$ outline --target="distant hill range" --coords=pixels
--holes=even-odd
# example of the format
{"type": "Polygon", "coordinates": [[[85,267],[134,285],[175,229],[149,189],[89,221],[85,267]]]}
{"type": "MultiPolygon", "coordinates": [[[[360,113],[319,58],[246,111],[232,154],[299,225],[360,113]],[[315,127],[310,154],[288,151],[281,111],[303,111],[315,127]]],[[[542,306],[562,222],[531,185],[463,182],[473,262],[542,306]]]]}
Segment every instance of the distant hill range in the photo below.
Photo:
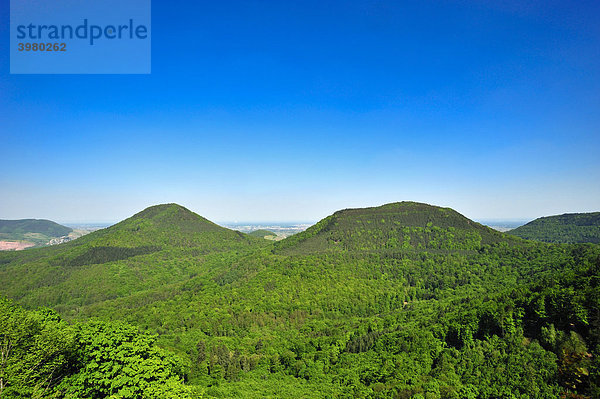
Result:
{"type": "Polygon", "coordinates": [[[525,239],[554,243],[600,243],[600,212],[594,212],[592,213],[578,213],[558,215],[539,218],[513,230],[508,231],[508,233],[525,239]]]}
{"type": "Polygon", "coordinates": [[[39,245],[43,245],[49,242],[51,239],[66,236],[73,231],[73,229],[56,223],[50,220],[36,219],[24,219],[20,220],[0,220],[0,241],[21,241],[32,244],[28,246],[39,245]]]}
{"type": "Polygon", "coordinates": [[[494,230],[471,220],[451,209],[414,202],[398,202],[377,207],[341,210],[323,219],[307,230],[278,241],[263,238],[275,234],[265,229],[248,234],[222,227],[177,204],[165,204],[152,206],[114,225],[88,234],[63,244],[19,253],[5,253],[0,256],[0,291],[32,306],[56,306],[60,309],[73,309],[74,304],[83,301],[88,305],[102,302],[111,298],[124,297],[168,283],[180,283],[198,274],[210,273],[218,286],[249,278],[262,268],[256,262],[270,261],[270,256],[275,255],[274,259],[316,257],[311,259],[345,256],[370,259],[373,255],[380,262],[394,264],[402,259],[421,263],[423,256],[431,256],[440,261],[448,261],[454,256],[476,256],[483,247],[506,247],[530,245],[523,240],[494,230]],[[70,292],[69,303],[63,303],[62,292],[70,292]]]}
{"type": "Polygon", "coordinates": [[[270,239],[275,239],[277,236],[277,234],[269,230],[263,229],[258,229],[260,230],[255,230],[249,233],[248,234],[248,235],[261,238],[270,239]]]}

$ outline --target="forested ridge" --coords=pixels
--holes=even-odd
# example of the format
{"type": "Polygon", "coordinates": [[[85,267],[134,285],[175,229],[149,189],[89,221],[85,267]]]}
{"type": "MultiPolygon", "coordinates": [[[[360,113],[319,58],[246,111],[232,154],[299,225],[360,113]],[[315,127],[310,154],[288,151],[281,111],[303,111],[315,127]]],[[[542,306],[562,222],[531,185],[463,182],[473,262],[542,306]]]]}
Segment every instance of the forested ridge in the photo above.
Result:
{"type": "Polygon", "coordinates": [[[25,240],[40,245],[46,244],[50,239],[67,235],[74,230],[73,229],[59,224],[49,220],[37,219],[21,219],[19,220],[0,220],[0,240],[25,240]]]}
{"type": "Polygon", "coordinates": [[[555,243],[600,243],[600,212],[594,212],[592,213],[584,213],[566,214],[539,218],[515,229],[509,231],[508,233],[526,239],[555,243]]]}
{"type": "Polygon", "coordinates": [[[278,236],[273,232],[269,230],[262,229],[258,229],[248,233],[248,235],[256,237],[265,238],[270,236],[274,237],[278,236]]]}
{"type": "Polygon", "coordinates": [[[405,201],[376,208],[340,210],[303,232],[275,243],[222,228],[175,204],[152,207],[114,226],[66,244],[19,253],[0,254],[0,293],[9,297],[2,304],[0,344],[14,348],[0,367],[2,397],[81,397],[173,397],[312,398],[600,398],[599,366],[600,338],[600,246],[592,244],[549,244],[524,240],[491,230],[449,209],[405,201]]]}

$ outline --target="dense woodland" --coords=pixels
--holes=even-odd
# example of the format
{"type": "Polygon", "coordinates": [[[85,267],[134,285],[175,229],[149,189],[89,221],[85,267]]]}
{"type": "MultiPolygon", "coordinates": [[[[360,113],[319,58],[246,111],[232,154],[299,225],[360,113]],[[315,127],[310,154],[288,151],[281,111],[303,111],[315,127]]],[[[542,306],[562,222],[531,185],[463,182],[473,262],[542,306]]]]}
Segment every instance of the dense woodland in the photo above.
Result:
{"type": "Polygon", "coordinates": [[[600,398],[600,245],[591,244],[553,244],[530,241],[491,230],[449,209],[404,201],[375,208],[344,210],[331,215],[304,232],[275,242],[224,229],[177,205],[160,205],[146,210],[114,226],[55,247],[0,254],[0,291],[6,298],[0,302],[0,397],[129,398],[267,398],[600,398]]]}
{"type": "Polygon", "coordinates": [[[515,229],[509,231],[509,234],[515,235],[527,239],[555,243],[600,243],[600,212],[589,213],[567,214],[539,218],[515,229]]]}

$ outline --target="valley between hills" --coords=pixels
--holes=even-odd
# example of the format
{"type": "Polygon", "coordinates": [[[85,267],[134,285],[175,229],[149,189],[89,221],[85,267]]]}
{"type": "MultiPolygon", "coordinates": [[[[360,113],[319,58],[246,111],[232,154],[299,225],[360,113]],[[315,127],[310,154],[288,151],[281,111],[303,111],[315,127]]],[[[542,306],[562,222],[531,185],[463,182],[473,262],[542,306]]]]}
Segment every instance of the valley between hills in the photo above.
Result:
{"type": "Polygon", "coordinates": [[[0,397],[79,398],[600,398],[600,247],[597,243],[598,221],[594,213],[529,224],[506,234],[481,225],[450,209],[414,202],[399,202],[371,208],[347,209],[336,212],[303,231],[276,242],[267,230],[253,235],[224,228],[176,204],[156,205],[112,226],[59,245],[0,253],[0,397]]]}

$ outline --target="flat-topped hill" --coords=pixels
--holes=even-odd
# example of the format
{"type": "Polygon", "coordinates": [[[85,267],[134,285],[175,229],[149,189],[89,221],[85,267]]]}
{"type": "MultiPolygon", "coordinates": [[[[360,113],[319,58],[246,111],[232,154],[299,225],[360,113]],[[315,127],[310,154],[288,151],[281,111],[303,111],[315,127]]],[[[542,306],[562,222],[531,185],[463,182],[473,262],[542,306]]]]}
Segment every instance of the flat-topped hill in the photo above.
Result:
{"type": "Polygon", "coordinates": [[[341,210],[322,220],[305,231],[277,243],[278,249],[284,252],[308,252],[334,250],[367,251],[387,249],[422,250],[474,250],[485,244],[489,244],[511,240],[507,236],[471,220],[451,209],[414,202],[396,202],[377,207],[341,210]]]}

